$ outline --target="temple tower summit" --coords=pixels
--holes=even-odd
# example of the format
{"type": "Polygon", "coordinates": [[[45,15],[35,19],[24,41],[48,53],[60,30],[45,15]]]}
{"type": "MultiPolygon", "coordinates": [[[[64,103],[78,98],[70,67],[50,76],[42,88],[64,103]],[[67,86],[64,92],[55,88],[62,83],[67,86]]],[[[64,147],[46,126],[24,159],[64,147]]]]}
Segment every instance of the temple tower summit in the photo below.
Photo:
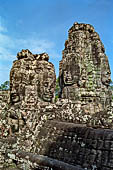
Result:
{"type": "Polygon", "coordinates": [[[65,42],[65,47],[62,53],[62,59],[60,62],[59,76],[60,80],[60,89],[61,87],[60,97],[65,99],[69,99],[73,101],[74,103],[79,102],[79,103],[86,113],[87,112],[94,113],[98,111],[102,111],[106,109],[107,107],[111,105],[111,92],[109,88],[110,80],[111,82],[110,74],[111,74],[109,65],[108,60],[108,58],[105,53],[105,49],[103,43],[102,43],[98,34],[91,25],[87,24],[80,23],[74,23],[72,27],[69,29],[68,34],[68,38],[65,42]]]}

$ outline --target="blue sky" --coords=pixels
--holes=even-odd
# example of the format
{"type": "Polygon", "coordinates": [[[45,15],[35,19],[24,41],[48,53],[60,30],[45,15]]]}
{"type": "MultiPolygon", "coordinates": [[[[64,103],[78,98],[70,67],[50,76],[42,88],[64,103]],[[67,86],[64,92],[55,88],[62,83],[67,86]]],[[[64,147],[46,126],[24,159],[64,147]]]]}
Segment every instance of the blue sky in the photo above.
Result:
{"type": "Polygon", "coordinates": [[[108,56],[112,75],[111,77],[113,81],[113,0],[0,0],[0,84],[9,79],[9,74],[12,63],[16,58],[16,54],[23,49],[28,49],[35,53],[39,53],[46,52],[50,55],[50,60],[55,66],[57,77],[59,70],[59,62],[62,57],[62,51],[64,48],[65,39],[66,41],[68,34],[68,29],[72,26],[74,22],[87,23],[93,25],[95,29],[99,34],[102,41],[105,47],[107,56],[108,56]]]}

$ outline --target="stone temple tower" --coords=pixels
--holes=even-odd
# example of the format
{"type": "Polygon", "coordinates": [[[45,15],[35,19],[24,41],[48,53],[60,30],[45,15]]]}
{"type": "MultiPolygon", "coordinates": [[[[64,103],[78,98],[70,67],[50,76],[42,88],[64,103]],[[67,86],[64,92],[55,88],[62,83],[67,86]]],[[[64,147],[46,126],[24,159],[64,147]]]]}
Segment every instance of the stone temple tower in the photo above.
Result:
{"type": "Polygon", "coordinates": [[[107,109],[107,107],[111,105],[111,92],[109,88],[110,80],[111,82],[110,73],[110,69],[108,61],[108,57],[106,56],[104,46],[102,43],[98,34],[91,25],[87,24],[82,24],[74,23],[74,24],[69,30],[68,34],[68,38],[65,43],[65,47],[62,53],[62,59],[60,62],[59,75],[61,92],[60,93],[60,97],[64,99],[68,99],[73,101],[74,103],[79,102],[80,108],[82,108],[85,112],[94,113],[102,111],[107,109]]]}
{"type": "Polygon", "coordinates": [[[10,72],[10,103],[13,105],[20,103],[20,105],[23,105],[29,109],[35,106],[36,106],[39,101],[46,102],[52,102],[53,98],[54,100],[55,86],[56,79],[55,70],[53,64],[48,61],[49,59],[49,57],[47,53],[37,54],[33,54],[28,50],[23,50],[17,54],[17,60],[14,61],[13,64],[12,68],[10,72]]]}

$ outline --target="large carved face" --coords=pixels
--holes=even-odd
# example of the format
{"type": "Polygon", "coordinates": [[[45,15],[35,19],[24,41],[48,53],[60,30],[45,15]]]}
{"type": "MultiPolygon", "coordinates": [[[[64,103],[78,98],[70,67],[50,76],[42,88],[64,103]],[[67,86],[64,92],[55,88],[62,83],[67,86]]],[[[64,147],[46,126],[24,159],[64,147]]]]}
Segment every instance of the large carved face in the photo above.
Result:
{"type": "Polygon", "coordinates": [[[21,61],[20,68],[18,65],[19,61],[16,61],[10,73],[10,86],[11,96],[10,94],[11,103],[15,103],[23,100],[27,98],[26,93],[27,89],[32,87],[34,96],[35,99],[37,95],[37,99],[39,98],[42,100],[46,101],[51,102],[54,97],[55,87],[56,78],[55,75],[54,66],[50,63],[44,60],[39,60],[41,61],[35,60],[35,61],[33,65],[34,67],[33,69],[29,67],[29,69],[26,69],[28,62],[23,64],[22,66],[23,60],[22,58],[21,61]]]}
{"type": "Polygon", "coordinates": [[[18,68],[14,67],[16,68],[12,68],[10,74],[10,99],[11,103],[14,103],[12,104],[19,102],[20,101],[19,90],[19,84],[21,83],[21,79],[20,75],[18,71],[18,68]]]}
{"type": "Polygon", "coordinates": [[[14,62],[16,63],[14,63],[10,73],[10,102],[13,103],[13,104],[23,100],[25,97],[25,86],[28,85],[29,80],[27,79],[29,78],[28,71],[22,68],[22,62],[18,60],[16,61],[14,62]]]}
{"type": "Polygon", "coordinates": [[[73,79],[72,76],[71,71],[66,70],[63,72],[63,76],[64,84],[67,85],[71,85],[73,83],[73,79]]]}
{"type": "Polygon", "coordinates": [[[43,100],[49,102],[51,102],[54,97],[55,87],[55,83],[56,79],[54,69],[52,64],[45,61],[41,62],[43,61],[39,61],[38,63],[39,77],[39,83],[37,84],[38,88],[38,96],[43,100]]]}
{"type": "Polygon", "coordinates": [[[102,77],[101,80],[102,78],[102,83],[107,86],[109,86],[109,85],[111,81],[111,77],[110,76],[111,73],[108,69],[107,71],[103,71],[102,73],[102,77]]]}
{"type": "Polygon", "coordinates": [[[70,59],[72,60],[67,61],[63,64],[62,75],[62,79],[61,77],[62,80],[61,81],[63,82],[64,86],[68,86],[74,84],[78,84],[78,83],[80,76],[80,68],[78,63],[73,60],[75,59],[70,59]]]}

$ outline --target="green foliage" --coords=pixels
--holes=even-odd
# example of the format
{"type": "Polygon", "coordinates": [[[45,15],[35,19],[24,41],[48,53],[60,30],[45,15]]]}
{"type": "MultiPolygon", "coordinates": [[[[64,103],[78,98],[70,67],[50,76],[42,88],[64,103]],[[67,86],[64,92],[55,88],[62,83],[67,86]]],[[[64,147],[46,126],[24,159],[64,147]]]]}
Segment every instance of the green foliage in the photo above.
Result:
{"type": "Polygon", "coordinates": [[[113,84],[111,85],[110,86],[111,90],[113,90],[113,84]]]}
{"type": "Polygon", "coordinates": [[[4,83],[0,85],[0,90],[9,90],[9,81],[5,81],[4,83]]]}
{"type": "Polygon", "coordinates": [[[56,95],[55,97],[55,101],[56,103],[58,99],[58,95],[56,95]]]}
{"type": "Polygon", "coordinates": [[[55,93],[55,101],[57,101],[59,94],[60,89],[59,82],[59,76],[56,80],[56,84],[55,93]]]}
{"type": "Polygon", "coordinates": [[[59,94],[58,93],[60,89],[59,82],[59,76],[56,80],[56,85],[55,94],[59,94]]]}
{"type": "Polygon", "coordinates": [[[110,89],[113,90],[113,81],[111,79],[110,85],[110,89]]]}

